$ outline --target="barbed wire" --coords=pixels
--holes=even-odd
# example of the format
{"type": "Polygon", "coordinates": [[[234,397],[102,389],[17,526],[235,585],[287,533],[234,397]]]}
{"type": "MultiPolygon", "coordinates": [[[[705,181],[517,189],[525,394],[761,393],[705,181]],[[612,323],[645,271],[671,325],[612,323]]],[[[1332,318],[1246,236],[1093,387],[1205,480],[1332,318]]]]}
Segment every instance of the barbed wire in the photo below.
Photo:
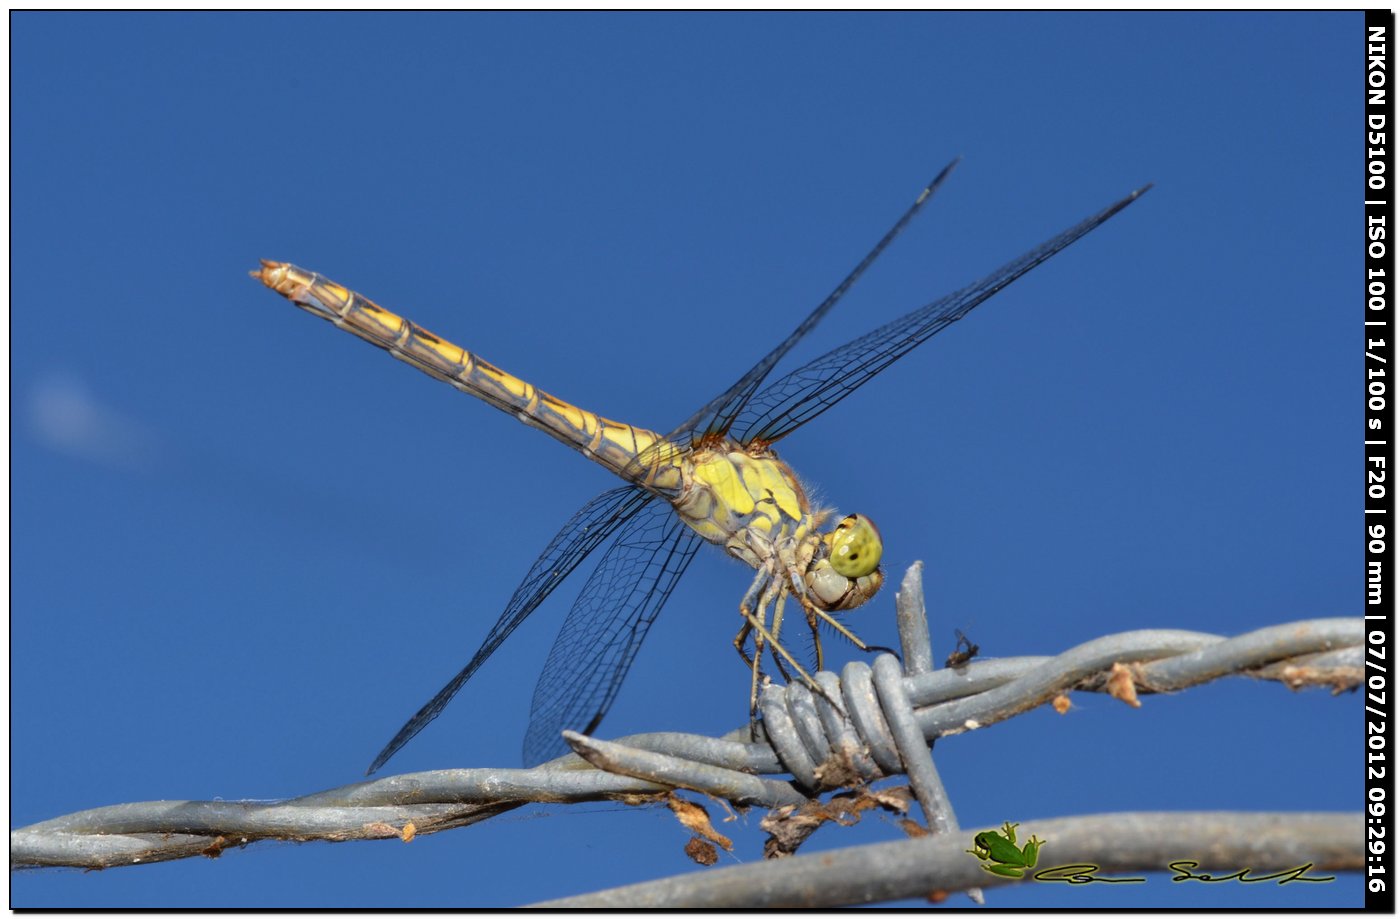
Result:
{"type": "MultiPolygon", "coordinates": [[[[1297,880],[1323,881],[1331,872],[1363,870],[1364,816],[1360,813],[1311,813],[1131,812],[1031,821],[1019,825],[1024,839],[1034,834],[1054,841],[1054,865],[1038,880],[1080,885],[1116,873],[1113,883],[1126,883],[1121,872],[1175,872],[1175,876],[1234,873],[1249,865],[1249,880],[1258,881],[1271,873],[1297,874],[1297,880]],[[1186,861],[1183,852],[1208,853],[1186,861]]],[[[967,837],[932,836],[829,850],[816,854],[712,869],[593,893],[530,904],[531,908],[659,909],[664,908],[824,908],[914,898],[939,902],[952,892],[1019,882],[1023,879],[992,875],[966,854],[967,837]]]]}
{"type": "MultiPolygon", "coordinates": [[[[530,769],[488,768],[452,769],[397,775],[279,801],[159,801],[128,803],[81,811],[11,831],[11,866],[106,868],[217,854],[262,840],[337,841],[412,837],[480,822],[526,804],[666,800],[677,788],[695,791],[739,805],[778,808],[768,830],[780,841],[768,854],[790,854],[821,821],[806,811],[827,790],[864,786],[886,776],[905,775],[936,842],[913,840],[895,845],[955,846],[965,859],[958,824],[931,757],[932,740],[992,725],[1049,702],[1062,706],[1069,691],[1104,692],[1136,707],[1139,695],[1180,690],[1233,674],[1281,682],[1293,689],[1324,685],[1336,692],[1354,688],[1363,680],[1363,621],[1358,617],[1307,620],[1264,628],[1232,638],[1184,630],[1137,630],[1091,640],[1056,656],[974,660],[935,670],[924,609],[920,562],[907,572],[896,599],[903,664],[891,653],[814,676],[819,693],[800,683],[764,687],[757,742],[746,725],[721,738],[675,733],[640,734],[609,741],[565,732],[574,754],[530,769]]],[[[959,887],[954,875],[942,875],[941,889],[974,891],[985,875],[959,887]]],[[[1351,819],[1348,815],[1318,815],[1329,822],[1351,819]]],[[[1360,829],[1353,834],[1360,858],[1360,829]]]]}

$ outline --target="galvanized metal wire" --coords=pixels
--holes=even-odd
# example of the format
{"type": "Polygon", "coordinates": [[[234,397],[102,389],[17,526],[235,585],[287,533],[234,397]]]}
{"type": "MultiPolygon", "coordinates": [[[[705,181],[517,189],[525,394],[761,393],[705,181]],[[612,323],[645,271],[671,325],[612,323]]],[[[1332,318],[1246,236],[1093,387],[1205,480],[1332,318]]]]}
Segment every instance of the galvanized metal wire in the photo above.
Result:
{"type": "MultiPolygon", "coordinates": [[[[1252,878],[1307,865],[1306,876],[1315,879],[1364,868],[1364,815],[1358,813],[1303,813],[1131,812],[1026,822],[1020,830],[1054,840],[1055,864],[1080,866],[1079,876],[1105,877],[1164,870],[1175,861],[1186,872],[1226,874],[1248,864],[1252,878]],[[1187,868],[1181,858],[1182,851],[1208,853],[1187,868]]],[[[818,854],[713,869],[572,897],[530,904],[532,908],[658,909],[663,908],[824,908],[922,897],[937,902],[953,891],[1015,883],[1016,879],[990,875],[966,854],[967,835],[933,836],[824,851],[818,854]]]]}
{"type": "MultiPolygon", "coordinates": [[[[215,854],[263,840],[405,839],[479,822],[526,804],[619,800],[639,802],[684,788],[747,806],[800,809],[831,789],[867,783],[886,776],[906,774],[934,841],[914,840],[936,854],[951,845],[961,854],[966,838],[948,839],[959,827],[929,751],[934,739],[989,726],[1074,691],[1106,692],[1133,705],[1142,694],[1180,690],[1234,673],[1282,682],[1291,687],[1326,686],[1337,692],[1357,686],[1362,678],[1363,621],[1359,617],[1309,620],[1269,627],[1232,638],[1178,630],[1140,630],[1095,639],[1056,656],[980,660],[934,670],[923,606],[920,564],[907,573],[896,600],[904,662],[889,654],[815,676],[820,693],[800,684],[766,687],[761,697],[761,741],[751,742],[747,725],[722,738],[673,733],[640,734],[611,741],[565,733],[576,754],[530,769],[451,769],[391,776],[280,801],[159,801],[122,804],[78,812],[11,831],[11,868],[58,866],[104,868],[215,854]]],[[[942,875],[945,889],[956,889],[955,875],[942,875]]],[[[984,873],[961,888],[988,881],[984,873]]],[[[1347,815],[1325,815],[1325,820],[1351,820],[1347,815]]]]}

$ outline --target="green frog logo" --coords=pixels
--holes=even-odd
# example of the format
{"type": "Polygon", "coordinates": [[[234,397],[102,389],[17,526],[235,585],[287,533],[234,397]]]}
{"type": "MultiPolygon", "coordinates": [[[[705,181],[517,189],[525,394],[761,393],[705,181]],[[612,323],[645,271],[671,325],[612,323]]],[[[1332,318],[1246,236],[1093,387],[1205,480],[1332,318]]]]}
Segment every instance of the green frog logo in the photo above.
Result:
{"type": "Polygon", "coordinates": [[[965,851],[976,856],[985,863],[980,866],[987,872],[1009,878],[1023,878],[1026,870],[1036,866],[1040,847],[1045,844],[1033,834],[1023,847],[1017,848],[1016,824],[1005,822],[1001,832],[992,831],[975,834],[973,848],[965,851]]]}

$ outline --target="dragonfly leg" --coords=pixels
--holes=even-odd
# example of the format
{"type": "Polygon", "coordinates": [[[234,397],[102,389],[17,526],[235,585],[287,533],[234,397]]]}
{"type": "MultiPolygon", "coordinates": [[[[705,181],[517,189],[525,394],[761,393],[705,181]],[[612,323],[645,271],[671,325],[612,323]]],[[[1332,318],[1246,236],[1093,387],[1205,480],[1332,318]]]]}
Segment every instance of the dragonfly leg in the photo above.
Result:
{"type": "MultiPolygon", "coordinates": [[[[818,626],[818,620],[813,607],[809,602],[801,602],[802,607],[812,636],[814,649],[816,670],[820,671],[824,669],[824,653],[818,626]]],[[[806,598],[799,598],[800,602],[806,598]]]]}
{"type": "Polygon", "coordinates": [[[750,740],[757,740],[757,708],[763,651],[764,632],[761,625],[761,618],[755,616],[754,610],[764,611],[770,601],[771,578],[766,571],[760,570],[740,604],[740,611],[744,621],[733,642],[735,647],[751,673],[751,682],[749,716],[750,740]],[[751,635],[754,642],[754,654],[750,658],[745,649],[745,645],[751,635]],[[755,631],[755,623],[759,623],[759,631],[755,631]]]}
{"type": "MultiPolygon", "coordinates": [[[[817,627],[817,619],[807,608],[805,598],[799,595],[798,600],[803,607],[809,625],[811,629],[816,650],[816,670],[820,671],[823,667],[822,647],[817,627]]],[[[802,680],[812,692],[820,696],[844,716],[844,710],[840,702],[829,695],[817,682],[794,663],[802,680]]],[[[773,646],[780,647],[778,640],[782,616],[782,603],[790,591],[784,590],[775,609],[774,624],[772,631],[773,646]]],[[[791,681],[775,651],[773,655],[775,663],[787,681],[791,681]]],[[[791,661],[792,656],[783,650],[791,661]]]]}
{"type": "MultiPolygon", "coordinates": [[[[758,740],[757,717],[757,710],[759,689],[762,678],[761,663],[763,650],[760,636],[754,635],[755,652],[749,665],[751,676],[749,715],[749,732],[751,740],[758,740]]],[[[752,632],[752,627],[747,619],[742,629],[747,632],[752,632]]]]}
{"type": "Polygon", "coordinates": [[[754,662],[745,649],[745,645],[752,631],[752,626],[746,617],[744,623],[734,639],[733,644],[744,662],[746,668],[752,667],[754,662]]]}
{"type": "Polygon", "coordinates": [[[812,691],[824,698],[840,711],[840,704],[829,696],[792,654],[778,639],[782,617],[781,608],[788,592],[784,589],[778,597],[774,618],[774,626],[770,631],[761,619],[750,614],[749,624],[756,635],[756,644],[766,642],[769,647],[771,657],[787,682],[793,681],[784,663],[791,667],[801,681],[812,691]]]}
{"type": "Polygon", "coordinates": [[[818,658],[818,669],[821,669],[821,646],[817,630],[819,620],[826,623],[862,651],[880,651],[893,653],[892,649],[886,647],[866,643],[827,612],[815,606],[805,597],[801,597],[801,601],[816,642],[818,658]]]}
{"type": "Polygon", "coordinates": [[[757,618],[751,618],[751,624],[758,637],[755,642],[766,639],[775,662],[788,682],[792,682],[781,662],[785,660],[809,690],[823,698],[827,702],[844,718],[846,713],[839,700],[832,697],[807,672],[797,660],[757,618]]]}
{"type": "MultiPolygon", "coordinates": [[[[784,605],[789,591],[781,581],[770,577],[764,572],[760,572],[741,604],[740,612],[745,620],[734,640],[734,646],[751,671],[750,716],[751,737],[755,737],[762,658],[765,647],[786,682],[793,682],[788,666],[810,690],[823,698],[844,716],[844,710],[840,702],[826,693],[779,640],[782,625],[784,605]],[[744,648],[750,636],[754,643],[754,653],[751,658],[744,648]],[[771,604],[774,609],[771,630],[766,621],[766,612],[771,604]]],[[[815,617],[808,613],[808,618],[816,635],[815,617]]],[[[798,597],[804,608],[809,605],[804,598],[798,597]]]]}
{"type": "MultiPolygon", "coordinates": [[[[770,638],[772,647],[776,649],[780,647],[779,639],[783,617],[784,605],[789,592],[785,589],[780,589],[773,607],[773,613],[770,638]]],[[[791,682],[791,677],[783,665],[783,662],[775,650],[770,652],[777,668],[785,682],[791,682]]]]}
{"type": "Polygon", "coordinates": [[[755,653],[751,658],[745,650],[745,644],[753,631],[753,626],[747,614],[743,624],[734,639],[733,644],[751,673],[751,682],[749,716],[750,740],[757,740],[756,727],[757,699],[760,676],[761,647],[757,636],[755,636],[755,653]]]}
{"type": "MultiPolygon", "coordinates": [[[[770,583],[769,573],[761,570],[755,577],[740,604],[740,611],[745,620],[733,642],[736,649],[745,663],[746,668],[756,665],[745,650],[745,644],[754,630],[750,621],[754,610],[763,608],[766,601],[765,595],[770,583]]],[[[755,647],[759,645],[755,637],[755,647]]],[[[754,656],[760,657],[761,653],[754,656]]]]}
{"type": "Polygon", "coordinates": [[[755,644],[767,643],[774,660],[787,677],[787,670],[781,666],[784,660],[802,680],[807,685],[820,691],[820,687],[801,665],[783,645],[777,641],[763,622],[751,613],[748,616],[748,621],[756,635],[755,644]]]}
{"type": "MultiPolygon", "coordinates": [[[[785,589],[780,593],[775,607],[771,635],[771,644],[775,650],[771,653],[775,664],[787,682],[793,682],[778,654],[779,649],[791,662],[793,658],[781,644],[779,640],[783,614],[783,605],[790,591],[785,589]]],[[[815,680],[806,673],[794,662],[794,666],[808,688],[834,706],[839,713],[844,711],[838,701],[831,698],[815,680]]],[[[816,620],[809,612],[807,616],[816,646],[816,671],[822,670],[822,657],[820,637],[817,631],[816,620]]],[[[803,600],[799,596],[799,604],[803,600]]]]}

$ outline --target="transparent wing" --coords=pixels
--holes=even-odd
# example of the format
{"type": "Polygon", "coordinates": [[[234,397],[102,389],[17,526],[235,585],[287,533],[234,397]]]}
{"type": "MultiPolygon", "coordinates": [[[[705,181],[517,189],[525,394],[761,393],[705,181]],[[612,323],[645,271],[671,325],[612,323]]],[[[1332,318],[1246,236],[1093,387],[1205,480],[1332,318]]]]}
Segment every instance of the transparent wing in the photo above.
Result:
{"type": "Polygon", "coordinates": [[[632,486],[625,486],[602,493],[590,501],[567,522],[532,566],[481,646],[465,667],[405,724],[374,760],[366,773],[373,774],[442,711],[454,696],[494,651],[596,547],[644,506],[651,495],[632,486]]]}
{"type": "Polygon", "coordinates": [[[648,631],[702,541],[698,535],[681,521],[667,501],[655,498],[626,522],[579,594],[551,650],[535,690],[531,719],[524,743],[524,761],[528,767],[569,752],[559,733],[566,728],[591,734],[606,713],[648,631]]]}
{"type": "Polygon", "coordinates": [[[757,442],[772,443],[836,404],[898,359],[1025,274],[1099,226],[1150,189],[1147,185],[969,286],[929,304],[836,349],[785,376],[757,395],[744,409],[734,424],[733,434],[741,443],[757,442]]]}
{"type": "Polygon", "coordinates": [[[960,160],[954,159],[924,188],[915,201],[867,255],[786,339],[764,357],[732,386],[699,410],[667,437],[670,442],[687,443],[701,435],[726,433],[754,393],[781,358],[817,325],[910,222],[941,185],[960,160]]]}

